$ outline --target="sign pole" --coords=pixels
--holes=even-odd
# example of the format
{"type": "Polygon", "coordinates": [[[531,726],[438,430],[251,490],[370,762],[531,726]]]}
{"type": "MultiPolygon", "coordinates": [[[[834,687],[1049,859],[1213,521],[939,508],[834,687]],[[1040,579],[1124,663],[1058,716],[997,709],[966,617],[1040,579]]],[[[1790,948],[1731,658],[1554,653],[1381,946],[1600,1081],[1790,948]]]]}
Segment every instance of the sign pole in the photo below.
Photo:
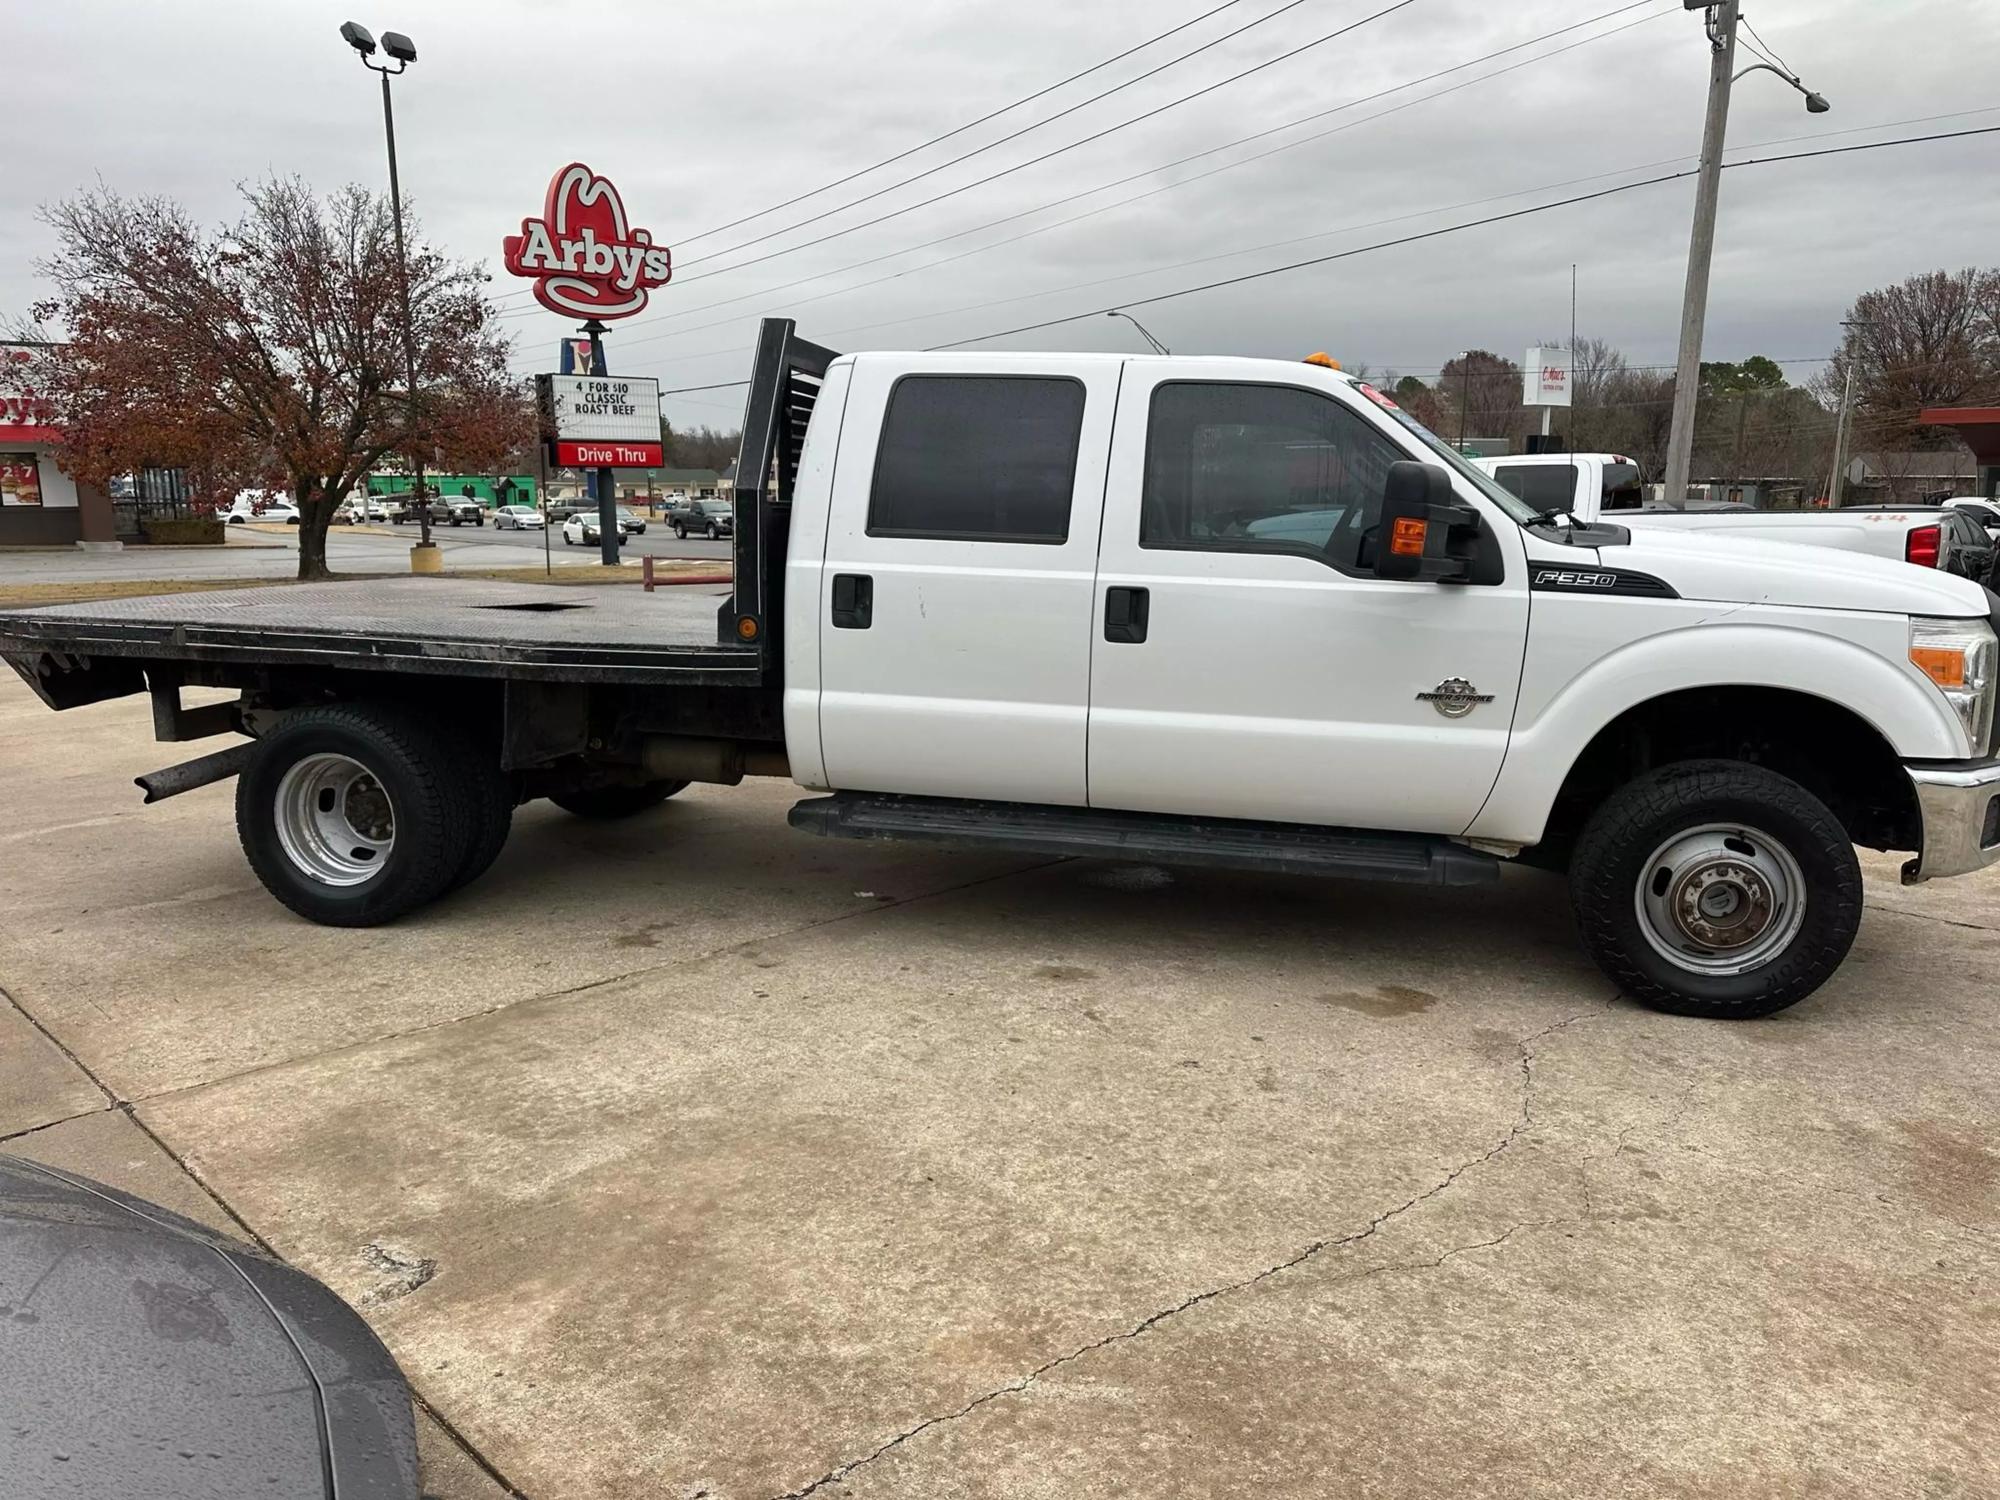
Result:
{"type": "Polygon", "coordinates": [[[550,537],[548,479],[548,444],[544,441],[537,443],[537,480],[538,492],[534,500],[542,516],[542,529],[544,538],[545,574],[552,576],[552,559],[550,549],[550,537]]]}
{"type": "MultiPolygon", "coordinates": [[[[613,467],[602,466],[595,469],[595,484],[599,518],[601,563],[606,566],[619,566],[622,535],[618,522],[613,467]]],[[[590,338],[592,373],[601,376],[608,373],[602,341],[605,324],[592,317],[580,329],[590,338]]]]}

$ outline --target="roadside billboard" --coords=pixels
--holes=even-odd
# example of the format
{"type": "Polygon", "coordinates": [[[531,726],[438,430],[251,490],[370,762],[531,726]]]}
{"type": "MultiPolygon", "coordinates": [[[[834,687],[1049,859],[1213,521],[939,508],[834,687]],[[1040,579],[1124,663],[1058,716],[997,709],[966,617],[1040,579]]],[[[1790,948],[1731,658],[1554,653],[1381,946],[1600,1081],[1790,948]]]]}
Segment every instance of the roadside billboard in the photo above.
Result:
{"type": "Polygon", "coordinates": [[[1523,365],[1523,404],[1528,406],[1569,407],[1572,403],[1572,371],[1570,350],[1562,346],[1536,346],[1528,350],[1523,365]]]}

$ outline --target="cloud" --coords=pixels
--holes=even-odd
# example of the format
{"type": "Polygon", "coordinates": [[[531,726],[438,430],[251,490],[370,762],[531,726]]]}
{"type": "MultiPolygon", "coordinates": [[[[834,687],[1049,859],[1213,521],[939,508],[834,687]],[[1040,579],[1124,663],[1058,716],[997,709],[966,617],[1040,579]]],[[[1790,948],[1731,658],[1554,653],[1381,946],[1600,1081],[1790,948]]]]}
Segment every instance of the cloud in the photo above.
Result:
{"type": "MultiPolygon", "coordinates": [[[[537,209],[551,171],[579,158],[618,181],[633,219],[676,248],[676,280],[608,341],[612,368],[681,386],[740,379],[757,315],[795,314],[805,334],[843,348],[920,346],[1040,321],[1615,183],[1622,168],[1687,166],[1698,145],[1707,59],[1699,18],[1664,0],[1564,38],[1177,168],[1163,164],[1393,86],[1612,8],[1616,0],[1425,0],[1210,94],[985,185],[807,249],[791,247],[965,184],[1137,115],[1381,8],[1385,0],[1306,0],[1239,37],[972,159],[786,234],[777,231],[1006,135],[1283,5],[1245,0],[1145,51],[875,174],[720,233],[706,233],[962,124],[1202,12],[1203,0],[1082,6],[975,0],[926,8],[842,0],[746,0],[724,7],[412,0],[392,19],[415,39],[421,59],[395,87],[402,175],[434,242],[492,268],[510,310],[533,306],[498,269],[500,237],[537,209]],[[1468,80],[1643,17],[1640,25],[1481,82],[1468,80]],[[1580,177],[1597,179],[1543,195],[1503,196],[1580,177]],[[1013,221],[919,250],[913,247],[1017,214],[1013,221]],[[1246,158],[1339,126],[1349,127],[1254,161],[1246,158]]],[[[232,215],[237,181],[293,171],[320,185],[385,181],[377,91],[322,12],[300,5],[208,0],[198,12],[97,0],[11,16],[10,49],[44,62],[12,73],[5,88],[17,133],[0,220],[0,312],[17,313],[44,291],[30,266],[51,244],[32,207],[91,183],[178,197],[205,221],[232,215]]],[[[1511,353],[1568,328],[1571,263],[1576,264],[1581,332],[1611,339],[1641,363],[1673,358],[1693,186],[1679,182],[1138,309],[1175,350],[1295,356],[1324,347],[1350,362],[1428,371],[1468,345],[1511,353]]],[[[1919,271],[1995,260],[2000,201],[1981,191],[2000,149],[1994,137],[1726,173],[1707,340],[1710,357],[1823,354],[1854,294],[1919,271]]],[[[1734,147],[1981,107],[2000,8],[1970,0],[1887,7],[1865,0],[1785,0],[1753,15],[1764,39],[1835,105],[1814,118],[1779,80],[1757,73],[1738,86],[1729,135],[1734,147]]],[[[1003,341],[1007,347],[1136,348],[1131,327],[1099,316],[1003,341]]],[[[547,367],[566,323],[539,310],[515,320],[522,369],[547,367]]],[[[682,422],[728,421],[739,391],[677,397],[668,412],[682,422]]],[[[2000,122],[1999,113],[1824,140],[1823,145],[2000,122]]]]}

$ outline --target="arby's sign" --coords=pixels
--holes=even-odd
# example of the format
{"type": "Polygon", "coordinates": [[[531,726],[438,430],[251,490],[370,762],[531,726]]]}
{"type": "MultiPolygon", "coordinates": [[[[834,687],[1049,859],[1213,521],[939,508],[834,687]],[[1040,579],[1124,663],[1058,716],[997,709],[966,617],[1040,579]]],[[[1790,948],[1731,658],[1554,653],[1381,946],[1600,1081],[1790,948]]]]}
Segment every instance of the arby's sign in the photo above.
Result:
{"type": "Polygon", "coordinates": [[[520,234],[505,236],[503,263],[510,273],[533,280],[536,300],[556,313],[606,320],[632,316],[646,308],[651,288],[667,284],[671,276],[671,254],[667,246],[655,244],[650,231],[631,227],[617,187],[580,162],[560,168],[549,184],[542,217],[522,219],[520,234]]]}

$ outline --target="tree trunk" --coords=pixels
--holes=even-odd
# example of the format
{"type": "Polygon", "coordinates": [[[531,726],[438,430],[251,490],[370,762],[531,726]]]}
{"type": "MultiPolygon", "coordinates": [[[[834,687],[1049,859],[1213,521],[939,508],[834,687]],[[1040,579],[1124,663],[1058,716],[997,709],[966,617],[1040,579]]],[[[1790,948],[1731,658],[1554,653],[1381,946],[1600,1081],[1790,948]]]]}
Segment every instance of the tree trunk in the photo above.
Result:
{"type": "Polygon", "coordinates": [[[300,502],[298,578],[303,581],[322,580],[332,577],[326,561],[326,540],[328,528],[338,502],[329,492],[323,492],[300,502]]]}

